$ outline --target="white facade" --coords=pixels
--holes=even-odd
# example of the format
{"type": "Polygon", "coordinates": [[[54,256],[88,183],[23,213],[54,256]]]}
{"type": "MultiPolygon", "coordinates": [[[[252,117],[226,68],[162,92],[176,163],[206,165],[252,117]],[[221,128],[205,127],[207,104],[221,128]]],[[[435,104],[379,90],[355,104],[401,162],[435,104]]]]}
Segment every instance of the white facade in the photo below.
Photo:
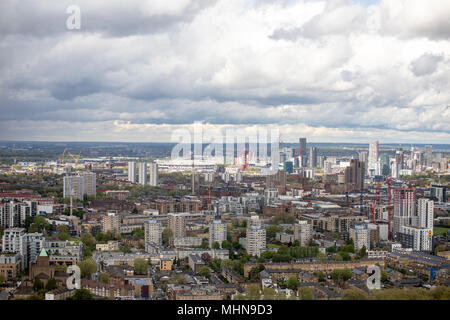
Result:
{"type": "Polygon", "coordinates": [[[350,238],[353,239],[355,251],[359,250],[365,246],[368,251],[370,248],[370,231],[368,228],[366,224],[355,224],[351,226],[350,227],[350,238]]]}
{"type": "Polygon", "coordinates": [[[407,234],[412,235],[413,237],[413,248],[411,249],[418,251],[431,251],[432,249],[432,234],[433,230],[428,228],[423,228],[411,226],[402,226],[401,228],[401,232],[407,234]]]}
{"type": "Polygon", "coordinates": [[[222,242],[226,240],[227,238],[227,227],[225,223],[224,223],[220,220],[213,220],[209,225],[209,248],[213,248],[214,243],[217,242],[219,243],[220,247],[222,247],[222,242]]]}
{"type": "Polygon", "coordinates": [[[247,235],[246,239],[247,245],[246,244],[247,253],[253,256],[260,256],[262,250],[266,248],[266,229],[260,226],[253,225],[248,228],[247,229],[247,235]]]}
{"type": "Polygon", "coordinates": [[[133,182],[131,183],[136,183],[136,162],[128,162],[128,181],[133,182]]]}
{"type": "Polygon", "coordinates": [[[148,247],[152,245],[159,246],[162,244],[162,225],[158,222],[155,220],[150,220],[145,222],[144,226],[145,230],[145,248],[148,253],[148,247]]]}
{"type": "Polygon", "coordinates": [[[418,213],[418,227],[427,228],[433,230],[434,208],[434,203],[432,200],[424,198],[420,198],[422,199],[418,199],[417,207],[418,213]]]}
{"type": "Polygon", "coordinates": [[[150,175],[149,184],[152,186],[158,186],[159,177],[158,172],[158,164],[156,163],[150,163],[149,166],[150,175]]]}
{"type": "Polygon", "coordinates": [[[298,223],[294,224],[294,239],[299,241],[299,245],[302,246],[308,246],[309,241],[312,239],[313,229],[313,228],[312,224],[310,224],[305,220],[300,220],[302,221],[298,221],[298,223]]]}
{"type": "Polygon", "coordinates": [[[91,195],[96,196],[96,174],[91,172],[84,172],[78,175],[65,176],[63,179],[63,197],[66,198],[72,196],[76,199],[83,200],[83,195],[91,195]]]}
{"type": "Polygon", "coordinates": [[[139,177],[138,175],[139,180],[139,184],[143,185],[147,185],[147,164],[143,162],[139,163],[139,177]]]}

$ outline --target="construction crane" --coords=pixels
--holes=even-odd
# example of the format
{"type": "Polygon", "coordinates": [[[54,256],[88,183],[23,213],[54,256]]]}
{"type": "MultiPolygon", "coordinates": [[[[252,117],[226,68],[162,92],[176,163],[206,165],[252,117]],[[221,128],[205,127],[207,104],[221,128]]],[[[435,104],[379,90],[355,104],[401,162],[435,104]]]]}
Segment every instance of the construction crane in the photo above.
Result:
{"type": "Polygon", "coordinates": [[[65,154],[67,150],[68,149],[64,149],[63,153],[58,157],[58,159],[60,163],[60,164],[64,165],[65,154]]]}
{"type": "Polygon", "coordinates": [[[375,194],[375,196],[371,206],[372,223],[375,223],[375,210],[378,198],[379,184],[377,184],[375,194]]]}
{"type": "Polygon", "coordinates": [[[387,176],[386,177],[386,183],[388,186],[388,239],[392,238],[391,237],[391,178],[387,176]]]}
{"type": "Polygon", "coordinates": [[[79,160],[81,156],[81,152],[80,150],[80,154],[76,155],[72,154],[73,153],[68,153],[69,156],[74,160],[76,165],[78,165],[79,160]]]}

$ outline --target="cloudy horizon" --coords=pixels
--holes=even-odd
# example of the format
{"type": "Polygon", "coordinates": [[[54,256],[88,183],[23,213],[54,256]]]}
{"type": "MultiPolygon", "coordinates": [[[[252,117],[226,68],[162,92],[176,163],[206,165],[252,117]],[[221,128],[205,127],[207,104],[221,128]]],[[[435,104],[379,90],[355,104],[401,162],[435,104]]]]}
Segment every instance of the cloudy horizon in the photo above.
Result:
{"type": "Polygon", "coordinates": [[[173,130],[192,127],[192,122],[201,121],[210,129],[264,129],[279,128],[282,141],[293,142],[304,136],[311,142],[366,142],[378,140],[382,143],[427,143],[444,144],[450,142],[450,41],[450,6],[439,0],[263,0],[155,0],[149,1],[133,0],[59,1],[3,0],[0,4],[0,112],[0,140],[51,141],[170,142],[173,130]],[[66,29],[67,6],[77,4],[81,10],[81,30],[66,29]]]}

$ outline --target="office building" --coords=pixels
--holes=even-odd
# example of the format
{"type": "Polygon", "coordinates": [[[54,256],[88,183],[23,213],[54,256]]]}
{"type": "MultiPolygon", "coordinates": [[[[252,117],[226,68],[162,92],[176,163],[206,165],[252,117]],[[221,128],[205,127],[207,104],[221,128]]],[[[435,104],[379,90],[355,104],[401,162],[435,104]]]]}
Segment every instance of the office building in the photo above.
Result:
{"type": "Polygon", "coordinates": [[[364,163],[356,159],[352,159],[350,162],[350,166],[346,167],[345,170],[345,183],[354,185],[354,190],[363,190],[364,188],[364,180],[365,174],[364,163]]]}
{"type": "Polygon", "coordinates": [[[310,147],[310,152],[309,157],[310,167],[317,167],[317,148],[315,147],[310,147]]]}
{"type": "Polygon", "coordinates": [[[432,166],[433,159],[432,158],[432,147],[431,145],[427,145],[426,147],[425,145],[425,166],[431,168],[432,166]]]}
{"type": "Polygon", "coordinates": [[[306,167],[307,165],[307,139],[305,138],[300,138],[299,141],[299,152],[298,156],[301,157],[301,167],[306,167]]]}
{"type": "Polygon", "coordinates": [[[226,240],[227,240],[227,228],[226,224],[221,221],[216,219],[212,221],[209,225],[209,247],[212,248],[214,247],[214,242],[218,242],[220,246],[221,249],[222,245],[222,242],[226,240]]]}
{"type": "Polygon", "coordinates": [[[375,141],[369,144],[368,167],[368,173],[371,177],[372,176],[376,174],[376,163],[378,160],[378,147],[379,149],[378,141],[375,141]]]}

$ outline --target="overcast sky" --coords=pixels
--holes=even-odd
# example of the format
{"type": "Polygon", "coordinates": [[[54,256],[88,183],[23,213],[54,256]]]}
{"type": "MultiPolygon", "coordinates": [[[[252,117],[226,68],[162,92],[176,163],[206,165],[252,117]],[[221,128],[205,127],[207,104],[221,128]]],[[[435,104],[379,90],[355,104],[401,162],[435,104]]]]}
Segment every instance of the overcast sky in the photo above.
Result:
{"type": "Polygon", "coordinates": [[[217,0],[46,0],[0,0],[0,140],[95,141],[126,141],[159,142],[170,141],[172,131],[199,121],[216,128],[280,128],[283,141],[295,141],[302,136],[313,142],[367,142],[377,139],[381,142],[422,143],[450,143],[450,5],[442,0],[217,0]],[[81,30],[66,29],[67,7],[76,3],[81,9],[81,30]]]}

